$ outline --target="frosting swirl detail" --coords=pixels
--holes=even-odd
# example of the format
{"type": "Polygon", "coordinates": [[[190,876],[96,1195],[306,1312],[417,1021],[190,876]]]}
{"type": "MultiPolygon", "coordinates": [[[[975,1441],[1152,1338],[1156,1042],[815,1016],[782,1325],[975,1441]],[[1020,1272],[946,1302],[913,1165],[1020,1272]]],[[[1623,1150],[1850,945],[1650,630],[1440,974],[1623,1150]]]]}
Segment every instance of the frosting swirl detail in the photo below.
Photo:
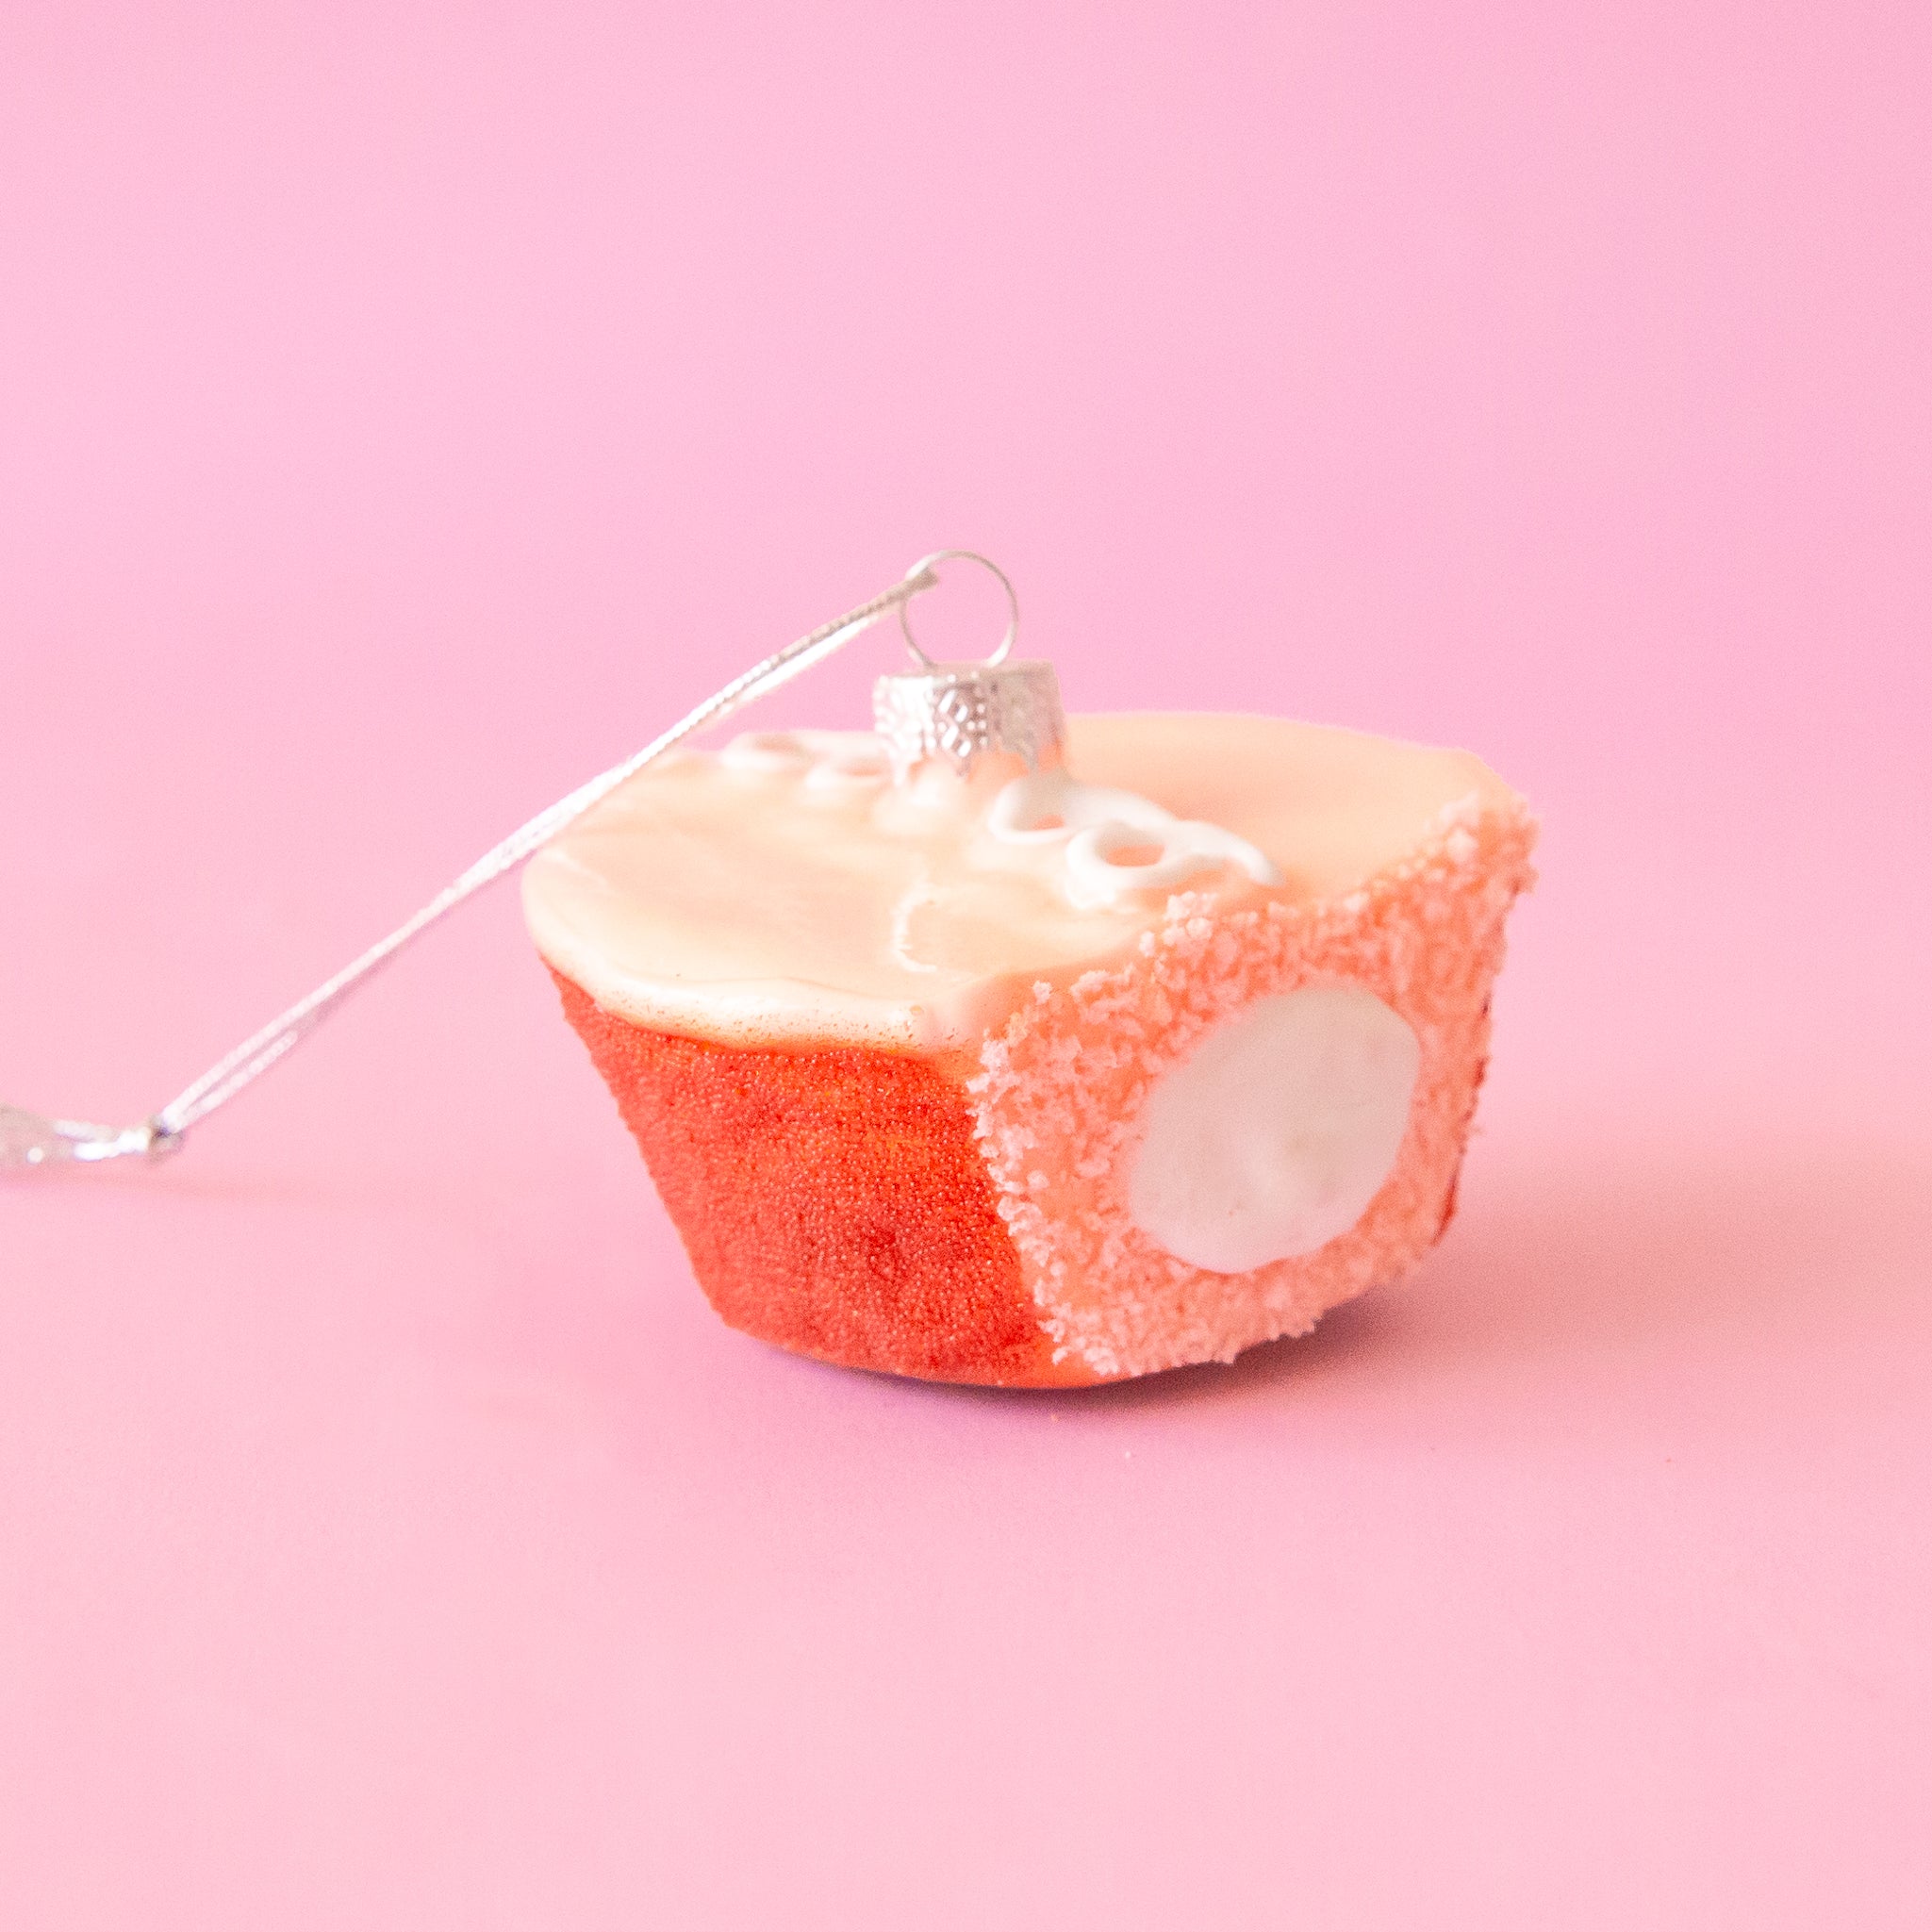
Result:
{"type": "Polygon", "coordinates": [[[1202,871],[1234,863],[1260,883],[1280,883],[1280,872],[1258,848],[1223,828],[1205,821],[1181,819],[1138,793],[1078,784],[1061,768],[1014,780],[998,794],[988,815],[987,827],[996,839],[1016,846],[1065,842],[1065,896],[1078,908],[1115,906],[1134,892],[1173,887],[1202,871]]]}

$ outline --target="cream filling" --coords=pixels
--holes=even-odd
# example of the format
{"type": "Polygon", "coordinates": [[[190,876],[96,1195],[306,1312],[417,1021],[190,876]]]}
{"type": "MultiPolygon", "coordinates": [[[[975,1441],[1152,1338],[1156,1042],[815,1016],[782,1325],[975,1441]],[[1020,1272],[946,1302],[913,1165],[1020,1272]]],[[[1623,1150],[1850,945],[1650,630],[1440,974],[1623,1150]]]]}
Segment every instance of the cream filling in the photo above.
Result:
{"type": "Polygon", "coordinates": [[[1406,1020],[1366,988],[1341,983],[1260,999],[1214,1030],[1190,1057],[1161,1079],[1146,1104],[1143,1138],[1128,1177],[1128,1203],[1134,1224],[1170,1254],[1206,1270],[1231,1275],[1313,1251],[1355,1225],[1394,1169],[1406,1131],[1420,1059],[1418,1038],[1406,1020]]]}

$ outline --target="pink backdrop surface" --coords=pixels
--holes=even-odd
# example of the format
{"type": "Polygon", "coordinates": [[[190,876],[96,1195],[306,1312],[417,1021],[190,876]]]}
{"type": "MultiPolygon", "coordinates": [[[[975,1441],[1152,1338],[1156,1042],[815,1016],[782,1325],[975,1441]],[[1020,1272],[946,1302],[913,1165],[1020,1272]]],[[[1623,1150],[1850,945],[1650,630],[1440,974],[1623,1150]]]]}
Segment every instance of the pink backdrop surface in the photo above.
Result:
{"type": "MultiPolygon", "coordinates": [[[[24,1105],[137,1118],[552,796],[631,750],[730,672],[951,542],[1000,558],[1076,706],[1273,710],[1478,748],[1543,809],[1544,884],[1519,916],[1461,1221],[1417,1276],[1237,1364],[1088,1395],[1002,1396],[844,1374],[766,1350],[717,1324],[503,894],[459,917],[165,1168],[34,1178],[0,1188],[0,1922],[23,1928],[817,1926],[1924,1926],[1932,1911],[1932,1027],[1927,1026],[1932,421],[1932,32],[1903,4],[1191,8],[124,7],[11,4],[0,15],[0,1097],[24,1105]]],[[[850,718],[892,649],[882,636],[766,714],[850,718]]]]}

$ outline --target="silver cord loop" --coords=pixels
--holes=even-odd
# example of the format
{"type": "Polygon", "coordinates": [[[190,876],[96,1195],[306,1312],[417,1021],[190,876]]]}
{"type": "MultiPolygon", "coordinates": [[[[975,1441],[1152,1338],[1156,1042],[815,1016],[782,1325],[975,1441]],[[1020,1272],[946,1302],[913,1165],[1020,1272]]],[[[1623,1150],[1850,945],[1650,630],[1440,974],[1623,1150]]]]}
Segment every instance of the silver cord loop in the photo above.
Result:
{"type": "MultiPolygon", "coordinates": [[[[1019,619],[1019,608],[1015,588],[1003,571],[988,558],[977,553],[958,549],[937,551],[920,559],[908,573],[908,582],[917,575],[931,579],[934,566],[956,559],[979,564],[998,580],[1006,594],[1010,618],[1002,640],[983,663],[988,668],[1001,664],[1010,653],[1016,641],[1019,619]]],[[[917,664],[924,669],[934,669],[935,663],[919,645],[910,625],[909,602],[900,606],[900,628],[905,641],[917,664]]]]}
{"type": "Polygon", "coordinates": [[[133,1155],[157,1158],[178,1149],[187,1129],[223,1105],[291,1050],[354,990],[410,942],[464,900],[506,873],[663,752],[756,699],[768,695],[835,652],[880,619],[938,584],[931,564],[965,553],[942,552],[915,565],[900,582],[767,658],[734,679],[630,759],[589,781],[508,835],[394,931],[247,1039],[140,1126],[121,1129],[45,1116],[0,1104],[0,1169],[100,1163],[133,1155]]]}

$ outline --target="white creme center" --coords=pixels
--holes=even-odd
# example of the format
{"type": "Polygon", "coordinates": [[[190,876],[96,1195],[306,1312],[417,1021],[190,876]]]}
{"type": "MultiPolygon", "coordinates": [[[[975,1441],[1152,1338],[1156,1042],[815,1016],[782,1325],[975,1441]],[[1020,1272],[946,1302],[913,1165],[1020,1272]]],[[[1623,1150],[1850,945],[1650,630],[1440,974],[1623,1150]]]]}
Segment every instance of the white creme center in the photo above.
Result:
{"type": "Polygon", "coordinates": [[[1417,1038],[1408,1022],[1366,988],[1330,984],[1262,999],[1214,1031],[1191,1057],[1163,1077],[1147,1102],[1145,1136],[1129,1179],[1129,1207],[1136,1226],[1177,1258],[1215,1273],[1239,1273],[1319,1248],[1356,1223],[1392,1172],[1404,1136],[1420,1059],[1417,1038]]]}

